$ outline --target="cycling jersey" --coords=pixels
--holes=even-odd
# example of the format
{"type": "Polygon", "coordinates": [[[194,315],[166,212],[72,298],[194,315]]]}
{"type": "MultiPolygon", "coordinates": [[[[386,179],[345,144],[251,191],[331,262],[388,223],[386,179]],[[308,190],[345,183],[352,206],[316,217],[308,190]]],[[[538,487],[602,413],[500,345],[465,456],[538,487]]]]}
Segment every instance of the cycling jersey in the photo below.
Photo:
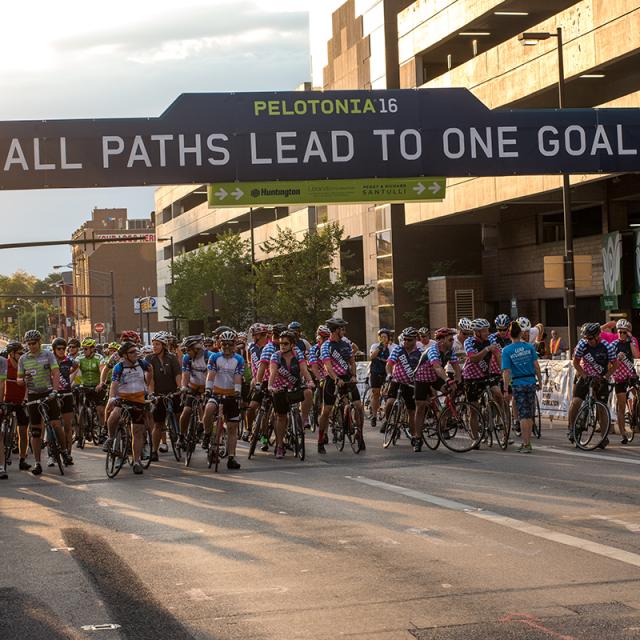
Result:
{"type": "Polygon", "coordinates": [[[327,376],[326,370],[320,358],[321,349],[322,343],[317,343],[312,345],[309,351],[308,362],[310,366],[316,363],[318,372],[317,375],[319,380],[324,380],[327,376]]]}
{"type": "Polygon", "coordinates": [[[624,341],[618,340],[612,343],[617,359],[618,365],[613,374],[613,378],[615,382],[625,382],[637,376],[634,365],[634,360],[631,345],[631,341],[627,340],[624,341]]]}
{"type": "Polygon", "coordinates": [[[439,350],[437,342],[430,346],[427,350],[422,352],[419,362],[416,368],[415,379],[416,381],[433,383],[437,381],[439,377],[436,372],[433,365],[437,363],[444,368],[449,363],[458,363],[456,355],[451,350],[444,353],[439,350]]]}
{"type": "Polygon", "coordinates": [[[467,358],[466,358],[463,370],[463,376],[465,380],[480,380],[486,378],[490,372],[490,362],[494,355],[490,352],[479,361],[475,363],[471,361],[470,356],[477,354],[490,345],[489,341],[482,341],[472,335],[464,341],[464,347],[467,358]]]}
{"type": "Polygon", "coordinates": [[[251,368],[252,377],[255,379],[257,375],[258,368],[260,363],[261,354],[263,350],[263,347],[254,342],[249,344],[248,349],[248,353],[249,361],[251,368]]]}
{"type": "Polygon", "coordinates": [[[590,346],[587,340],[583,338],[579,341],[574,353],[574,357],[580,359],[582,368],[587,376],[600,378],[607,374],[608,367],[611,362],[615,361],[617,354],[612,344],[601,339],[596,345],[590,346]]]}
{"type": "Polygon", "coordinates": [[[113,369],[117,363],[121,360],[121,356],[116,352],[110,356],[108,360],[105,361],[105,366],[109,369],[113,369]]]}
{"type": "Polygon", "coordinates": [[[284,390],[291,391],[298,388],[301,384],[302,378],[300,363],[304,361],[304,356],[301,357],[294,353],[288,365],[280,351],[276,351],[271,358],[271,363],[276,363],[278,367],[278,371],[274,382],[271,386],[272,390],[276,393],[284,390]]]}
{"type": "Polygon", "coordinates": [[[323,344],[320,351],[320,356],[323,363],[330,362],[336,375],[340,377],[350,377],[356,373],[351,371],[350,362],[352,355],[352,348],[351,344],[348,340],[342,339],[338,341],[326,340],[323,344]]]}
{"type": "Polygon", "coordinates": [[[127,401],[139,403],[144,403],[146,387],[144,375],[146,371],[150,370],[151,366],[145,360],[139,360],[134,364],[125,364],[124,360],[115,365],[112,376],[112,381],[118,383],[118,388],[116,393],[116,397],[127,401]]]}
{"type": "Polygon", "coordinates": [[[24,378],[25,374],[29,374],[27,381],[27,390],[29,394],[45,393],[52,389],[52,371],[59,368],[55,355],[50,351],[42,350],[34,355],[29,352],[24,353],[19,359],[18,368],[18,377],[24,378]]]}
{"type": "Polygon", "coordinates": [[[212,383],[207,383],[208,388],[212,388],[215,395],[220,395],[233,396],[235,393],[235,376],[238,375],[242,376],[244,372],[244,359],[239,354],[235,353],[229,358],[225,357],[222,352],[212,353],[208,361],[208,370],[212,371],[216,374],[212,383]]]}
{"type": "Polygon", "coordinates": [[[194,389],[203,390],[206,382],[207,368],[208,362],[213,352],[206,350],[201,350],[198,353],[194,361],[188,353],[184,353],[182,364],[182,372],[189,372],[189,385],[194,389]]]}
{"type": "Polygon", "coordinates": [[[17,404],[21,403],[24,399],[25,395],[25,388],[17,384],[16,380],[18,375],[18,368],[17,364],[14,364],[12,358],[7,358],[7,375],[5,389],[5,394],[4,396],[5,402],[17,404]]]}
{"type": "Polygon", "coordinates": [[[98,354],[94,354],[90,357],[86,357],[82,354],[77,360],[79,371],[74,380],[79,384],[82,384],[86,386],[95,387],[100,383],[100,370],[104,363],[103,359],[98,354]]]}
{"type": "Polygon", "coordinates": [[[388,359],[393,365],[392,379],[397,382],[405,384],[413,384],[415,373],[421,358],[423,351],[416,348],[410,353],[403,347],[397,345],[391,352],[388,359]]]}
{"type": "Polygon", "coordinates": [[[58,361],[58,365],[60,370],[60,381],[59,385],[61,391],[69,391],[71,387],[71,383],[70,376],[72,371],[76,365],[76,361],[68,356],[65,356],[63,359],[58,361]]]}
{"type": "Polygon", "coordinates": [[[466,352],[464,348],[464,341],[465,343],[464,335],[462,342],[458,337],[457,333],[453,341],[452,349],[456,356],[460,364],[464,363],[466,359],[466,352]]]}
{"type": "Polygon", "coordinates": [[[497,331],[496,333],[490,334],[488,338],[490,344],[497,345],[499,349],[490,362],[490,373],[493,375],[501,375],[501,357],[502,351],[506,346],[512,342],[510,337],[506,336],[501,336],[497,331]]]}
{"type": "MultiPolygon", "coordinates": [[[[390,354],[389,346],[384,346],[379,352],[377,356],[370,363],[370,373],[380,375],[384,375],[386,370],[386,364],[390,354]]],[[[371,354],[380,347],[381,343],[377,342],[371,345],[369,354],[371,354]]]]}

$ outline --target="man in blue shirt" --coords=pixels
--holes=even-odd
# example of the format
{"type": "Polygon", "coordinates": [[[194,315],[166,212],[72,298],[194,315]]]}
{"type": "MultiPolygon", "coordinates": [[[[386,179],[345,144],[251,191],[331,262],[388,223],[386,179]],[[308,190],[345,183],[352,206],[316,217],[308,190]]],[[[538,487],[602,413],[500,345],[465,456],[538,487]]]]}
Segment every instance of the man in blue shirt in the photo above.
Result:
{"type": "Polygon", "coordinates": [[[512,343],[504,347],[502,351],[502,370],[505,390],[511,385],[519,416],[523,441],[518,451],[524,453],[532,453],[531,439],[537,387],[542,385],[541,371],[538,361],[538,355],[533,345],[522,340],[522,330],[519,323],[515,321],[511,324],[510,331],[512,343]]]}

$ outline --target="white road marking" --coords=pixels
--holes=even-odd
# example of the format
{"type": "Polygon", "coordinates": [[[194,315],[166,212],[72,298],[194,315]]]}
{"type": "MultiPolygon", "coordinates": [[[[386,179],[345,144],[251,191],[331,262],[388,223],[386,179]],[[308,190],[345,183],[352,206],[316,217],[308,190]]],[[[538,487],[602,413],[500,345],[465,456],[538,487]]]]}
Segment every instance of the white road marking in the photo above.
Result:
{"type": "Polygon", "coordinates": [[[442,498],[396,485],[366,478],[362,476],[349,478],[361,483],[448,509],[465,513],[493,523],[500,525],[543,539],[573,547],[628,564],[633,566],[640,567],[640,555],[571,535],[558,532],[513,518],[455,501],[442,498]]]}
{"type": "Polygon", "coordinates": [[[190,600],[195,601],[209,601],[213,599],[209,596],[201,589],[192,589],[184,593],[190,600]]]}
{"type": "Polygon", "coordinates": [[[617,518],[611,517],[604,515],[592,515],[591,518],[601,520],[607,521],[624,527],[628,530],[632,532],[636,533],[640,532],[640,524],[632,523],[627,522],[617,518]]]}
{"type": "Polygon", "coordinates": [[[542,446],[536,446],[536,450],[544,451],[552,453],[570,456],[589,458],[607,462],[620,462],[630,464],[640,465],[640,459],[636,458],[636,459],[627,458],[613,455],[604,455],[592,453],[573,451],[569,451],[552,447],[542,446]]]}

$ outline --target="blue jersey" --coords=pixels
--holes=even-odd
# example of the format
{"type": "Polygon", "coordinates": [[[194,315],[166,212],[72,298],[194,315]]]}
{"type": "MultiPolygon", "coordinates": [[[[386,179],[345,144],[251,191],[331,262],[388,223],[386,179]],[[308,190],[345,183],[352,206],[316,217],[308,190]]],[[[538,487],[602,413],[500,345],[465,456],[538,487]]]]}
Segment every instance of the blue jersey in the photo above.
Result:
{"type": "Polygon", "coordinates": [[[235,377],[238,376],[242,377],[244,370],[244,359],[238,354],[233,354],[228,358],[221,352],[216,352],[211,355],[208,361],[208,370],[214,372],[213,386],[210,382],[207,386],[213,388],[213,392],[218,395],[233,395],[235,391],[235,377]]]}
{"type": "Polygon", "coordinates": [[[192,388],[199,388],[203,390],[205,385],[208,368],[207,365],[212,352],[203,349],[193,360],[188,353],[184,353],[182,364],[182,371],[190,373],[189,382],[192,388]]]}
{"type": "Polygon", "coordinates": [[[536,382],[536,372],[534,363],[538,359],[538,355],[534,346],[527,342],[516,342],[506,345],[502,351],[502,370],[509,369],[511,372],[512,386],[517,386],[534,385],[536,382]]]}
{"type": "Polygon", "coordinates": [[[350,377],[356,373],[351,371],[350,361],[353,356],[352,345],[348,340],[342,339],[338,341],[327,340],[323,343],[321,349],[321,359],[323,363],[330,362],[335,374],[340,377],[350,377]]]}

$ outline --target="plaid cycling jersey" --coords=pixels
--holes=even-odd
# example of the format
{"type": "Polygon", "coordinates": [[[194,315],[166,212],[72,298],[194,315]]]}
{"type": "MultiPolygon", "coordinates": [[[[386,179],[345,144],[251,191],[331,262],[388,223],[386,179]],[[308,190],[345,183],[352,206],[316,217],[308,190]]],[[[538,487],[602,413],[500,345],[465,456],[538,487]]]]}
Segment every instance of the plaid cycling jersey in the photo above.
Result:
{"type": "Polygon", "coordinates": [[[286,390],[291,391],[300,387],[302,380],[302,376],[300,363],[305,361],[304,357],[299,349],[295,349],[293,356],[288,365],[280,351],[273,352],[270,362],[278,365],[278,370],[274,382],[271,387],[274,392],[286,390]]]}
{"type": "Polygon", "coordinates": [[[594,377],[604,377],[607,372],[609,364],[615,360],[617,355],[613,345],[601,339],[595,346],[591,347],[586,339],[582,338],[578,343],[573,356],[580,359],[582,368],[587,376],[594,377]]]}
{"type": "Polygon", "coordinates": [[[438,377],[433,365],[436,363],[444,368],[449,363],[458,363],[457,355],[452,351],[441,352],[437,343],[435,343],[422,353],[415,374],[415,380],[418,381],[431,383],[437,381],[438,377]]]}
{"type": "Polygon", "coordinates": [[[416,348],[410,353],[402,346],[396,345],[391,352],[388,359],[393,365],[392,379],[397,382],[405,384],[413,384],[415,377],[415,373],[424,350],[416,348]]]}
{"type": "Polygon", "coordinates": [[[490,375],[501,375],[502,370],[501,367],[501,354],[504,347],[512,343],[511,339],[508,335],[503,337],[497,332],[489,335],[488,339],[490,344],[499,346],[499,350],[490,361],[490,375]]]}
{"type": "MultiPolygon", "coordinates": [[[[259,362],[267,365],[267,369],[269,364],[274,353],[279,350],[279,345],[272,341],[270,341],[262,348],[261,356],[259,362]]],[[[294,352],[299,360],[300,358],[304,359],[304,354],[296,347],[294,347],[294,352]]]]}
{"type": "Polygon", "coordinates": [[[217,395],[234,395],[235,391],[235,375],[243,376],[244,370],[244,360],[240,354],[232,354],[230,358],[225,357],[221,351],[213,354],[209,357],[207,369],[215,373],[213,381],[213,392],[217,395]]]}
{"type": "Polygon", "coordinates": [[[342,339],[338,341],[326,340],[322,345],[320,352],[320,356],[323,363],[330,362],[336,375],[340,377],[353,375],[356,373],[351,371],[350,362],[353,352],[351,342],[347,340],[342,339]]]}
{"type": "Polygon", "coordinates": [[[260,362],[262,352],[264,348],[255,343],[249,344],[248,349],[249,360],[251,369],[252,376],[255,380],[260,362]]]}
{"type": "Polygon", "coordinates": [[[327,375],[326,371],[322,362],[320,358],[321,346],[323,346],[319,343],[315,343],[317,344],[312,345],[309,351],[308,364],[311,365],[316,364],[318,367],[318,372],[319,380],[323,380],[326,379],[327,375]]]}
{"type": "Polygon", "coordinates": [[[612,343],[616,354],[618,365],[613,374],[613,378],[615,382],[625,382],[637,376],[634,366],[633,354],[631,348],[631,343],[628,339],[624,341],[618,340],[612,343]]]}
{"type": "Polygon", "coordinates": [[[204,389],[208,369],[207,368],[208,362],[212,354],[214,353],[207,350],[201,350],[193,361],[191,357],[188,353],[184,353],[182,364],[182,372],[189,372],[189,383],[192,388],[199,388],[204,389]]]}
{"type": "Polygon", "coordinates": [[[490,345],[489,341],[482,341],[473,336],[465,339],[464,347],[467,358],[466,358],[463,370],[463,378],[466,380],[480,380],[486,378],[490,373],[490,362],[492,358],[492,353],[487,354],[481,361],[474,363],[471,361],[470,356],[477,354],[490,345]]]}

